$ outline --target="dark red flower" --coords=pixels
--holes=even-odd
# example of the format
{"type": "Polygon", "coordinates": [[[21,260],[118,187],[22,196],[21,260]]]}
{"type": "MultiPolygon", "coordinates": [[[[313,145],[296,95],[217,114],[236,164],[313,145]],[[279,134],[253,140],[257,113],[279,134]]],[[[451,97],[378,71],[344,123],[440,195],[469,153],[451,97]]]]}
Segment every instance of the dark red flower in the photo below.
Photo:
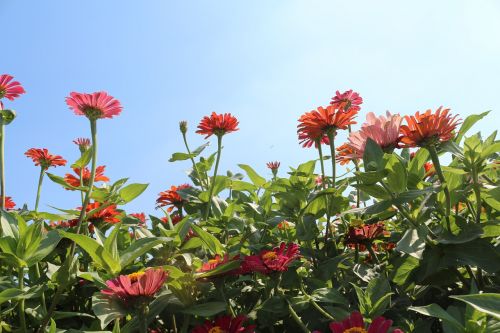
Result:
{"type": "Polygon", "coordinates": [[[277,247],[272,250],[267,250],[261,251],[261,253],[257,255],[247,256],[243,259],[241,270],[243,274],[257,272],[264,274],[269,274],[273,272],[281,272],[286,271],[291,263],[300,257],[299,251],[299,247],[296,243],[291,243],[287,245],[283,242],[277,247]]]}
{"type": "Polygon", "coordinates": [[[79,147],[79,149],[82,153],[89,149],[91,145],[90,139],[86,138],[78,138],[72,141],[79,147]]]}
{"type": "Polygon", "coordinates": [[[182,207],[186,201],[179,195],[177,191],[184,189],[191,188],[190,184],[184,184],[177,186],[173,186],[168,190],[159,193],[159,197],[156,201],[158,207],[171,206],[167,208],[168,213],[172,211],[174,207],[181,211],[182,207]]]}
{"type": "Polygon", "coordinates": [[[280,162],[278,161],[274,161],[276,162],[270,162],[266,163],[266,165],[269,169],[273,170],[273,171],[278,169],[280,166],[280,162]]]}
{"type": "MultiPolygon", "coordinates": [[[[356,311],[351,313],[351,315],[342,321],[330,323],[329,328],[332,333],[387,333],[391,327],[393,322],[390,320],[380,316],[374,319],[371,324],[366,328],[363,317],[359,312],[356,311]]],[[[399,329],[396,329],[391,332],[394,333],[405,333],[399,329]]]]}
{"type": "Polygon", "coordinates": [[[141,225],[141,226],[146,224],[146,218],[145,213],[133,213],[129,215],[139,220],[140,221],[139,225],[141,225]]]}
{"type": "Polygon", "coordinates": [[[13,100],[18,97],[25,92],[24,88],[22,87],[20,83],[16,81],[12,81],[13,77],[12,76],[7,74],[2,74],[4,75],[0,75],[0,99],[4,98],[4,97],[12,101],[13,100]]]}
{"type": "MultiPolygon", "coordinates": [[[[74,187],[77,187],[81,186],[80,178],[80,174],[81,168],[73,168],[74,173],[78,176],[70,174],[66,174],[64,178],[65,182],[74,187]]],[[[100,182],[98,181],[108,182],[109,178],[104,175],[105,166],[97,166],[96,171],[94,182],[100,182]]],[[[90,181],[91,173],[89,169],[85,167],[82,172],[82,182],[83,186],[88,186],[90,181]]],[[[66,188],[70,190],[72,188],[66,188]]]]}
{"type": "Polygon", "coordinates": [[[126,306],[130,302],[138,299],[151,298],[161,289],[168,275],[166,271],[162,269],[148,269],[148,270],[127,275],[121,275],[114,279],[106,281],[107,289],[102,290],[101,293],[109,297],[117,298],[125,303],[126,306]]]}
{"type": "MultiPolygon", "coordinates": [[[[102,222],[111,224],[115,224],[120,222],[119,216],[121,213],[116,210],[117,206],[116,204],[112,204],[91,214],[92,215],[87,216],[87,220],[94,225],[102,222]]],[[[88,203],[86,210],[87,214],[94,210],[98,209],[104,205],[98,202],[88,203]]],[[[81,207],[77,208],[81,210],[81,207]]]]}
{"type": "Polygon", "coordinates": [[[372,241],[386,234],[385,225],[382,223],[375,223],[373,224],[365,224],[361,226],[357,227],[350,227],[344,242],[349,246],[353,247],[358,245],[365,246],[372,243],[372,241]]]}
{"type": "Polygon", "coordinates": [[[36,166],[40,166],[45,169],[51,167],[62,166],[66,165],[66,161],[61,156],[57,155],[51,155],[47,149],[32,148],[25,152],[26,156],[32,159],[36,166]]]}
{"type": "Polygon", "coordinates": [[[363,102],[363,100],[358,93],[351,90],[346,91],[342,94],[337,90],[335,95],[330,103],[332,105],[334,105],[345,111],[352,110],[359,112],[360,110],[360,106],[363,102]]]}
{"type": "MultiPolygon", "coordinates": [[[[6,196],[5,199],[5,209],[14,209],[16,205],[13,201],[11,197],[10,196],[6,196]]],[[[1,195],[0,197],[0,201],[2,199],[1,195]]]]}
{"type": "Polygon", "coordinates": [[[209,116],[203,117],[198,126],[196,133],[200,134],[205,135],[205,139],[212,135],[221,136],[238,130],[237,126],[239,123],[237,119],[229,113],[221,114],[217,114],[214,112],[209,116]]]}
{"type": "Polygon", "coordinates": [[[226,316],[220,316],[215,319],[211,321],[207,320],[203,325],[196,326],[190,333],[254,333],[256,325],[243,326],[243,324],[248,318],[244,315],[240,315],[236,317],[226,316]]]}
{"type": "Polygon", "coordinates": [[[453,138],[454,134],[454,131],[460,122],[457,115],[453,116],[449,113],[450,109],[444,109],[440,106],[433,114],[430,109],[421,115],[418,111],[414,116],[404,116],[407,124],[400,127],[401,134],[400,141],[402,147],[421,147],[440,142],[446,142],[453,138]]]}
{"type": "Polygon", "coordinates": [[[122,107],[119,101],[105,92],[102,91],[89,94],[83,93],[72,92],[69,97],[66,98],[66,102],[70,109],[72,109],[76,115],[84,115],[89,119],[112,118],[112,117],[121,113],[122,107]]]}

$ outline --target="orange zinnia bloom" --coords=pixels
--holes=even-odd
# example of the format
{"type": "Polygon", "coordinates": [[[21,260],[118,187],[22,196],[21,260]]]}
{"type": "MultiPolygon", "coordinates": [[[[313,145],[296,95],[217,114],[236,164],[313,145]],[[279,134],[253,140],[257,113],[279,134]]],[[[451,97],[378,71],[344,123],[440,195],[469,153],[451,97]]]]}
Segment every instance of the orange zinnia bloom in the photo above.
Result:
{"type": "Polygon", "coordinates": [[[356,160],[351,157],[358,155],[357,151],[350,145],[348,143],[344,143],[344,144],[337,148],[336,151],[337,149],[336,161],[340,163],[340,165],[344,165],[351,161],[356,160]]]}
{"type": "MultiPolygon", "coordinates": [[[[80,168],[73,168],[73,170],[78,177],[71,174],[66,174],[64,178],[65,182],[74,187],[79,187],[81,183],[80,180],[80,168]]],[[[99,166],[96,168],[96,172],[94,181],[97,182],[101,181],[106,182],[110,179],[104,175],[105,166],[99,166]]],[[[84,187],[89,185],[91,173],[89,169],[85,167],[82,172],[82,183],[84,187]]]]}
{"type": "Polygon", "coordinates": [[[337,129],[347,129],[349,125],[357,123],[353,120],[357,113],[356,109],[352,109],[345,111],[340,109],[338,105],[330,105],[325,108],[323,107],[319,107],[315,110],[306,113],[299,118],[298,132],[300,143],[302,143],[304,147],[310,147],[314,141],[315,144],[319,140],[324,144],[324,139],[332,130],[334,134],[337,129]]]}
{"type": "Polygon", "coordinates": [[[203,117],[198,126],[196,133],[200,134],[205,135],[205,139],[212,135],[221,136],[227,133],[233,132],[238,130],[237,127],[239,123],[237,119],[229,113],[221,114],[217,114],[214,112],[209,116],[203,117]]]}
{"type": "Polygon", "coordinates": [[[66,165],[66,161],[61,156],[57,155],[51,155],[47,149],[32,148],[25,152],[26,156],[32,159],[36,166],[42,166],[42,168],[46,169],[50,167],[62,166],[66,165]]]}
{"type": "MultiPolygon", "coordinates": [[[[116,203],[98,211],[87,218],[88,221],[95,225],[96,224],[102,222],[113,224],[119,223],[121,221],[118,217],[121,213],[116,210],[117,206],[116,203]]],[[[99,208],[102,204],[98,202],[95,202],[87,204],[86,211],[88,213],[94,210],[99,208]]],[[[81,210],[81,207],[77,208],[81,210]]]]}
{"type": "Polygon", "coordinates": [[[160,193],[158,198],[156,201],[158,207],[171,206],[166,211],[171,212],[175,206],[179,211],[183,208],[182,207],[186,201],[176,192],[179,190],[186,189],[192,187],[188,184],[185,184],[177,186],[173,186],[168,190],[164,191],[160,193]]]}
{"type": "MultiPolygon", "coordinates": [[[[15,208],[16,204],[15,204],[10,196],[6,196],[5,199],[5,209],[11,209],[15,208]]],[[[1,195],[0,197],[0,201],[2,199],[1,195]]]]}
{"type": "Polygon", "coordinates": [[[402,135],[400,139],[401,145],[403,148],[420,146],[420,147],[439,142],[446,142],[453,138],[455,129],[460,122],[460,119],[457,119],[457,115],[453,116],[449,113],[450,109],[444,109],[440,106],[433,114],[430,109],[421,114],[418,112],[413,116],[405,116],[405,119],[408,125],[402,125],[400,129],[402,135]]]}

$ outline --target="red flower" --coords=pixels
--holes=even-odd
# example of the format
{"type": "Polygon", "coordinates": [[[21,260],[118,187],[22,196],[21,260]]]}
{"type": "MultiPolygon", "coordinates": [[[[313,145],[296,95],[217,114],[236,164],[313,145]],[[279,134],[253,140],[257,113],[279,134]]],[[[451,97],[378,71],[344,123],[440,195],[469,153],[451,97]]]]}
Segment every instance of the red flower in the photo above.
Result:
{"type": "Polygon", "coordinates": [[[114,297],[119,299],[127,305],[129,301],[145,298],[152,298],[162,287],[168,275],[166,271],[162,269],[148,269],[148,270],[127,275],[121,275],[114,279],[106,281],[107,289],[102,290],[101,293],[109,297],[114,297]]]}
{"type": "Polygon", "coordinates": [[[190,333],[254,333],[256,325],[251,325],[246,327],[242,325],[248,318],[244,315],[240,315],[236,317],[226,316],[220,316],[212,321],[207,320],[203,325],[196,326],[190,333]]]}
{"type": "Polygon", "coordinates": [[[13,100],[18,97],[25,92],[24,88],[22,87],[20,83],[16,81],[12,81],[13,77],[12,76],[7,74],[2,74],[4,75],[0,75],[0,99],[4,98],[4,97],[12,101],[13,100]]]}
{"type": "Polygon", "coordinates": [[[450,109],[444,109],[440,106],[434,114],[430,109],[421,115],[418,111],[414,116],[405,116],[405,119],[408,125],[402,125],[400,129],[402,135],[400,139],[401,145],[403,147],[414,147],[418,146],[422,147],[431,144],[448,141],[453,138],[455,129],[460,122],[456,115],[452,117],[449,113],[450,109]]]}
{"type": "Polygon", "coordinates": [[[348,90],[341,94],[339,91],[336,91],[336,95],[332,98],[331,105],[334,105],[346,111],[351,110],[358,112],[360,111],[360,106],[363,102],[363,100],[357,92],[353,92],[353,90],[348,90]]]}
{"type": "Polygon", "coordinates": [[[375,223],[373,224],[364,225],[357,227],[350,227],[347,235],[345,239],[345,244],[352,247],[357,245],[361,245],[363,250],[366,245],[371,243],[374,240],[386,234],[385,227],[383,223],[375,223]]]}
{"type": "MultiPolygon", "coordinates": [[[[74,173],[79,177],[77,177],[71,174],[66,174],[64,178],[65,182],[74,187],[80,187],[80,168],[73,168],[74,173]]],[[[96,171],[94,182],[98,182],[101,181],[106,182],[110,179],[104,175],[105,166],[97,166],[96,171]]],[[[88,186],[90,181],[91,173],[89,169],[85,167],[82,172],[82,180],[83,186],[88,186]]],[[[66,188],[69,189],[71,188],[66,188]]]]}
{"type": "Polygon", "coordinates": [[[158,207],[171,206],[166,210],[170,213],[173,209],[175,207],[180,210],[186,201],[176,192],[179,190],[186,189],[192,187],[188,184],[184,184],[177,186],[173,186],[168,190],[159,193],[159,197],[156,201],[158,207]]]}
{"type": "Polygon", "coordinates": [[[66,161],[61,156],[57,155],[51,155],[47,149],[32,148],[25,152],[26,156],[32,159],[36,166],[40,166],[45,169],[51,167],[62,166],[66,165],[66,161]]]}
{"type": "MultiPolygon", "coordinates": [[[[16,205],[13,201],[11,197],[10,196],[6,196],[5,199],[5,209],[14,209],[16,205]]],[[[0,201],[2,199],[1,195],[0,197],[0,201]]]]}
{"type": "Polygon", "coordinates": [[[245,257],[243,261],[241,270],[243,274],[254,272],[258,272],[264,274],[269,274],[273,272],[282,272],[287,270],[289,265],[294,261],[299,258],[299,247],[296,243],[291,243],[287,245],[283,242],[277,247],[272,250],[264,250],[259,254],[245,257]]]}
{"type": "Polygon", "coordinates": [[[205,135],[205,139],[212,135],[221,136],[227,133],[233,132],[238,130],[237,127],[239,123],[237,119],[229,113],[221,114],[217,114],[214,112],[209,116],[203,117],[198,126],[196,133],[200,134],[205,135]]]}
{"type": "Polygon", "coordinates": [[[336,161],[340,163],[340,165],[344,165],[351,161],[354,161],[358,159],[352,157],[356,156],[361,154],[357,151],[357,150],[347,143],[344,143],[335,150],[337,150],[336,161]]]}
{"type": "Polygon", "coordinates": [[[273,171],[278,169],[280,166],[280,162],[278,161],[274,161],[276,162],[270,162],[266,163],[266,165],[269,169],[273,170],[273,171]]]}
{"type": "MultiPolygon", "coordinates": [[[[334,322],[330,323],[329,328],[332,333],[387,333],[391,327],[393,322],[380,316],[374,319],[370,325],[366,328],[362,315],[356,311],[351,313],[352,314],[341,322],[334,322]]],[[[394,333],[405,333],[399,329],[396,329],[391,332],[394,333]]]]}
{"type": "MultiPolygon", "coordinates": [[[[219,255],[217,255],[212,259],[208,260],[208,261],[203,263],[201,267],[197,270],[197,272],[202,273],[211,271],[215,269],[221,265],[237,260],[239,260],[239,255],[235,256],[231,259],[227,253],[223,257],[219,255]]],[[[217,275],[218,276],[223,276],[228,275],[237,274],[241,273],[239,267],[238,269],[234,269],[217,275]]]]}
{"type": "Polygon", "coordinates": [[[333,131],[334,134],[337,129],[347,129],[349,125],[357,123],[353,120],[356,115],[357,111],[351,109],[344,112],[338,106],[330,105],[325,108],[319,107],[315,110],[306,113],[299,118],[299,123],[297,132],[299,137],[300,143],[302,143],[304,147],[309,147],[318,140],[324,143],[324,138],[333,131]]]}
{"type": "Polygon", "coordinates": [[[434,175],[435,173],[435,171],[433,163],[429,162],[426,162],[424,165],[425,173],[425,177],[430,177],[434,175]]]}
{"type": "Polygon", "coordinates": [[[278,229],[281,230],[286,230],[291,228],[290,223],[286,220],[282,220],[284,221],[279,222],[277,226],[278,229]]]}
{"type": "MultiPolygon", "coordinates": [[[[175,215],[174,214],[170,215],[171,220],[173,225],[175,225],[181,221],[182,219],[183,218],[179,215],[175,215]]],[[[168,224],[168,218],[166,217],[162,217],[161,220],[163,223],[168,224]]]]}
{"type": "MultiPolygon", "coordinates": [[[[121,221],[118,217],[121,213],[116,210],[117,206],[116,204],[112,204],[86,217],[88,221],[95,225],[95,224],[103,222],[113,224],[119,223],[121,221]]],[[[95,202],[87,204],[86,211],[88,213],[92,211],[101,208],[102,204],[98,202],[95,202]]],[[[77,208],[81,210],[81,207],[77,208]]]]}
{"type": "Polygon", "coordinates": [[[146,218],[145,213],[133,213],[129,215],[139,220],[140,221],[139,225],[145,225],[146,223],[146,218]]]}
{"type": "Polygon", "coordinates": [[[82,153],[89,149],[91,145],[90,139],[86,138],[78,138],[72,141],[79,147],[79,149],[82,153]]]}
{"type": "Polygon", "coordinates": [[[110,118],[121,113],[122,107],[119,101],[105,92],[102,91],[89,94],[83,93],[72,92],[69,97],[66,98],[66,102],[70,109],[72,109],[76,115],[84,115],[90,119],[110,118]]]}

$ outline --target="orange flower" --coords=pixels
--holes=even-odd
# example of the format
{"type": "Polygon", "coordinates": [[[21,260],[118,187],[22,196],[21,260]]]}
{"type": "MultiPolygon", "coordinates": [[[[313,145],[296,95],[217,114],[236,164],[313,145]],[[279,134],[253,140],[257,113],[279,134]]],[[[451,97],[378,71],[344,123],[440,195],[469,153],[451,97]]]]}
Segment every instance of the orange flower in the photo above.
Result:
{"type": "MultiPolygon", "coordinates": [[[[121,221],[118,217],[121,213],[116,210],[117,206],[116,204],[112,204],[103,209],[100,210],[87,217],[87,220],[95,225],[96,224],[102,222],[113,224],[119,223],[121,221]]],[[[89,203],[86,208],[86,212],[88,213],[96,209],[100,208],[102,204],[98,202],[89,203]]],[[[77,208],[81,210],[81,207],[77,208]]]]}
{"type": "Polygon", "coordinates": [[[352,157],[358,155],[356,151],[352,146],[347,143],[342,144],[344,145],[339,146],[336,150],[337,150],[336,161],[340,163],[340,165],[344,165],[353,160],[352,157]]]}
{"type": "Polygon", "coordinates": [[[158,207],[171,206],[166,210],[170,213],[173,209],[175,207],[180,210],[186,201],[176,192],[179,190],[186,189],[192,187],[188,184],[183,184],[178,186],[173,186],[168,190],[164,191],[160,193],[158,198],[156,201],[158,207]]]}
{"type": "Polygon", "coordinates": [[[450,109],[444,109],[440,107],[433,113],[429,108],[425,113],[421,114],[418,112],[413,116],[405,116],[405,119],[408,125],[402,125],[400,129],[402,135],[400,139],[401,145],[403,147],[422,147],[439,142],[446,142],[453,138],[455,129],[460,122],[460,119],[457,119],[457,115],[453,116],[449,113],[450,109]]]}
{"type": "Polygon", "coordinates": [[[299,118],[299,125],[297,126],[298,130],[297,130],[300,142],[305,147],[310,147],[312,143],[316,143],[318,140],[324,143],[324,138],[333,131],[334,134],[337,129],[347,129],[349,125],[357,123],[353,120],[357,113],[355,109],[344,111],[337,105],[330,105],[325,108],[323,107],[319,107],[315,110],[306,113],[299,118]]]}
{"type": "MultiPolygon", "coordinates": [[[[11,197],[10,196],[6,196],[5,199],[5,209],[14,209],[16,205],[13,201],[11,197]]],[[[0,195],[0,201],[2,197],[0,195]]]]}
{"type": "Polygon", "coordinates": [[[140,221],[139,226],[145,226],[146,224],[146,217],[145,213],[133,213],[129,215],[139,220],[140,221]]]}
{"type": "MultiPolygon", "coordinates": [[[[77,177],[71,174],[66,174],[64,178],[65,182],[74,187],[80,187],[80,168],[73,168],[73,171],[79,176],[77,177]]],[[[105,166],[98,166],[96,169],[96,173],[95,177],[94,182],[98,182],[101,181],[106,182],[110,179],[104,175],[105,166]]],[[[89,169],[85,167],[82,172],[82,181],[84,187],[89,185],[91,173],[89,169]]],[[[66,188],[70,190],[70,188],[66,188]]]]}
{"type": "Polygon", "coordinates": [[[429,162],[426,162],[424,165],[425,173],[425,177],[430,177],[434,175],[435,173],[435,171],[433,163],[429,162]]]}
{"type": "Polygon", "coordinates": [[[239,123],[237,119],[229,113],[221,114],[217,114],[214,112],[209,116],[203,117],[198,126],[196,133],[200,134],[205,135],[205,139],[211,136],[211,135],[222,136],[227,133],[233,132],[238,130],[237,127],[239,123]]]}
{"type": "Polygon", "coordinates": [[[36,166],[40,166],[45,169],[51,167],[62,166],[66,165],[66,161],[61,156],[57,155],[51,155],[47,149],[32,148],[25,152],[26,156],[32,159],[36,166]]]}

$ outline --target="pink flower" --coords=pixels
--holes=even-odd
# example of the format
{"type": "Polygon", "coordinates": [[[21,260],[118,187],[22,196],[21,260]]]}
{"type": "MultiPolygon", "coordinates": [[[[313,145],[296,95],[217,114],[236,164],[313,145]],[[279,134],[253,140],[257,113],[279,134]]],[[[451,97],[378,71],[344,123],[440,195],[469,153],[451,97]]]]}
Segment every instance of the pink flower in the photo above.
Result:
{"type": "Polygon", "coordinates": [[[121,275],[114,279],[106,281],[106,284],[109,289],[102,290],[101,293],[110,297],[115,297],[125,302],[132,301],[141,297],[152,298],[161,288],[168,275],[167,272],[162,269],[149,269],[144,272],[139,272],[126,275],[121,275]]]}
{"type": "Polygon", "coordinates": [[[282,272],[287,270],[289,265],[294,261],[299,258],[299,247],[296,243],[291,243],[287,245],[283,242],[277,247],[272,250],[264,250],[259,254],[245,257],[242,263],[241,270],[243,274],[254,272],[258,272],[264,274],[269,274],[273,272],[282,272]]]}
{"type": "Polygon", "coordinates": [[[4,97],[12,101],[13,100],[18,97],[25,92],[24,88],[22,87],[20,83],[16,81],[12,81],[13,77],[12,76],[7,74],[2,74],[4,75],[0,75],[0,99],[4,98],[4,97]]]}
{"type": "MultiPolygon", "coordinates": [[[[380,316],[374,319],[370,325],[366,329],[363,317],[359,312],[355,311],[348,317],[341,322],[334,322],[330,323],[329,328],[332,333],[387,333],[391,327],[393,322],[380,316]]],[[[405,333],[399,329],[396,329],[391,332],[394,333],[405,333]]]]}
{"type": "Polygon", "coordinates": [[[356,112],[360,112],[360,106],[363,102],[363,100],[358,93],[351,90],[346,91],[342,94],[337,90],[335,95],[329,104],[338,106],[346,111],[348,110],[352,110],[356,112]]]}
{"type": "Polygon", "coordinates": [[[90,139],[86,138],[78,138],[74,140],[73,139],[73,143],[77,145],[82,153],[89,149],[91,145],[90,139]]]}
{"type": "Polygon", "coordinates": [[[376,117],[374,113],[371,112],[367,114],[367,119],[359,131],[351,133],[344,148],[344,153],[338,156],[337,160],[341,162],[347,160],[353,160],[362,158],[368,138],[369,138],[376,142],[382,149],[390,151],[396,147],[398,143],[400,124],[401,126],[402,118],[398,113],[393,115],[388,111],[385,116],[376,117]]]}
{"type": "Polygon", "coordinates": [[[119,101],[105,92],[102,91],[89,94],[83,93],[72,92],[69,97],[66,98],[66,102],[70,109],[72,109],[76,115],[84,115],[90,119],[110,118],[121,113],[122,107],[119,101]]]}

